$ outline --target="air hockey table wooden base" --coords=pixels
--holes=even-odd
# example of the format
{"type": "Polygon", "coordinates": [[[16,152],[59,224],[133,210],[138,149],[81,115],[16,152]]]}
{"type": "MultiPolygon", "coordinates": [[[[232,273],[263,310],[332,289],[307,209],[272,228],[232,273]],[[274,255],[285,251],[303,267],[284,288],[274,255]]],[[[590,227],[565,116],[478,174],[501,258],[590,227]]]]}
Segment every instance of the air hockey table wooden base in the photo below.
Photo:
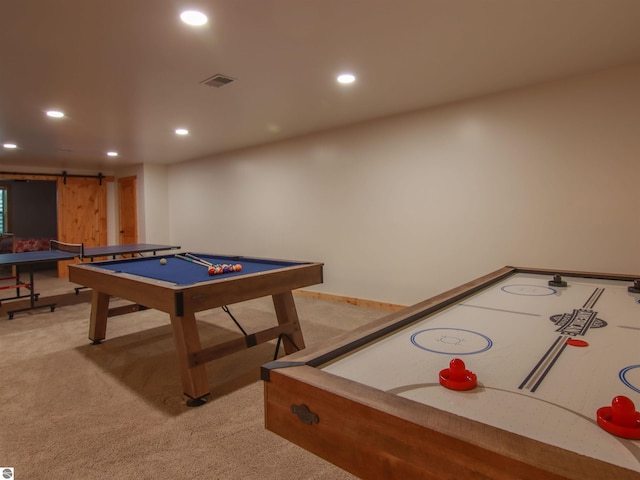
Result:
{"type": "Polygon", "coordinates": [[[505,479],[640,479],[640,440],[623,438],[603,430],[595,420],[598,408],[610,406],[613,398],[622,394],[640,407],[640,294],[634,290],[638,276],[506,267],[330,341],[263,365],[266,428],[362,478],[505,479]],[[439,375],[455,357],[464,361],[466,368],[477,375],[477,387],[467,391],[451,390],[440,385],[439,375]]]}

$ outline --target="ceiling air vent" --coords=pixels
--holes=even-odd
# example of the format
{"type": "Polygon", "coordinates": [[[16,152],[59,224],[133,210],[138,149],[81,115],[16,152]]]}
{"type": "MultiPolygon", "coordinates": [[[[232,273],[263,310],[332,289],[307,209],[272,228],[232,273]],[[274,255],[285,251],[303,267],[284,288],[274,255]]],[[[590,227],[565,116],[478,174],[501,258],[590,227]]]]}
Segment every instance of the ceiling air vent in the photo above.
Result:
{"type": "Polygon", "coordinates": [[[221,74],[217,74],[202,81],[201,83],[209,86],[219,88],[229,84],[235,81],[237,79],[221,74]]]}

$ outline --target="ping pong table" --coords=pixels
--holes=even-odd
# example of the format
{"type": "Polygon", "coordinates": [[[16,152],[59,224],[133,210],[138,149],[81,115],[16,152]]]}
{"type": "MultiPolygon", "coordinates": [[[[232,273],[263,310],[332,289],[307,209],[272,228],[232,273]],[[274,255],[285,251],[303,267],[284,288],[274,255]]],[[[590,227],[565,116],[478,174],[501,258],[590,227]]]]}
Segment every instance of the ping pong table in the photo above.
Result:
{"type": "Polygon", "coordinates": [[[10,320],[15,313],[48,307],[53,313],[56,303],[36,304],[39,296],[34,287],[34,266],[38,264],[70,260],[77,258],[81,260],[88,259],[92,261],[100,257],[110,257],[114,259],[123,255],[141,256],[145,253],[150,253],[154,255],[159,251],[173,250],[180,249],[180,246],[141,243],[133,244],[87,247],[82,244],[72,244],[51,240],[51,246],[50,250],[0,254],[0,267],[7,266],[16,266],[15,276],[3,278],[6,279],[15,279],[15,284],[6,286],[7,288],[16,289],[16,296],[2,299],[0,301],[12,300],[29,297],[29,307],[15,309],[7,312],[10,320]],[[20,281],[20,267],[28,268],[29,282],[20,281]],[[25,288],[29,291],[29,295],[20,295],[20,288],[25,288]]]}

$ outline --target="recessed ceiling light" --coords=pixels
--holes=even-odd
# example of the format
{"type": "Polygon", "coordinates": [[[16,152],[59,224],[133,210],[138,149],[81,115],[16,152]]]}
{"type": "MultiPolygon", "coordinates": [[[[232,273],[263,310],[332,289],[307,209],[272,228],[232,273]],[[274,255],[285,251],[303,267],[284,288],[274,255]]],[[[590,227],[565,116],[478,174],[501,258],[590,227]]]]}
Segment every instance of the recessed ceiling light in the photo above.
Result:
{"type": "Polygon", "coordinates": [[[175,133],[178,135],[188,135],[189,133],[189,131],[187,129],[183,128],[179,128],[175,130],[175,133]]]}
{"type": "Polygon", "coordinates": [[[47,116],[55,118],[60,118],[64,117],[64,113],[62,111],[54,110],[50,110],[46,112],[47,116]]]}
{"type": "Polygon", "coordinates": [[[17,145],[12,143],[7,143],[3,144],[3,147],[7,149],[16,149],[17,147],[17,145]]]}
{"type": "Polygon", "coordinates": [[[266,127],[267,131],[274,134],[279,133],[281,130],[280,126],[278,124],[272,123],[268,123],[266,127]]]}
{"type": "Polygon", "coordinates": [[[107,156],[113,157],[117,157],[118,156],[118,152],[113,151],[109,151],[108,153],[107,151],[107,156]]]}
{"type": "Polygon", "coordinates": [[[348,84],[353,83],[356,79],[354,75],[349,73],[345,73],[338,76],[337,79],[338,82],[344,84],[348,84]]]}
{"type": "Polygon", "coordinates": [[[181,20],[185,23],[192,26],[200,26],[206,24],[208,20],[207,16],[201,12],[197,11],[189,10],[191,11],[185,11],[180,14],[181,20]]]}

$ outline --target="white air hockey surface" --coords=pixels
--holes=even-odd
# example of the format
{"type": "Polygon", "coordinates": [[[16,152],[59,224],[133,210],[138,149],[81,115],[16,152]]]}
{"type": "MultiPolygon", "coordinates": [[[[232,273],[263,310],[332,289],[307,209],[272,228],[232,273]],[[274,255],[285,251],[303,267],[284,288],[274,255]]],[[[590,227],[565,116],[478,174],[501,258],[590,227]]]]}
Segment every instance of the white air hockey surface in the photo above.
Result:
{"type": "Polygon", "coordinates": [[[640,472],[640,441],[621,438],[604,431],[595,421],[598,408],[611,405],[613,397],[623,395],[631,399],[639,411],[640,403],[640,295],[627,292],[628,282],[571,277],[564,277],[568,287],[549,287],[549,275],[518,273],[444,310],[418,321],[403,329],[323,366],[322,370],[339,376],[571,451],[640,472]],[[439,385],[439,372],[448,367],[452,358],[461,358],[478,379],[478,388],[468,391],[453,391],[439,385]],[[588,346],[567,346],[567,339],[583,340],[588,346]]]}

